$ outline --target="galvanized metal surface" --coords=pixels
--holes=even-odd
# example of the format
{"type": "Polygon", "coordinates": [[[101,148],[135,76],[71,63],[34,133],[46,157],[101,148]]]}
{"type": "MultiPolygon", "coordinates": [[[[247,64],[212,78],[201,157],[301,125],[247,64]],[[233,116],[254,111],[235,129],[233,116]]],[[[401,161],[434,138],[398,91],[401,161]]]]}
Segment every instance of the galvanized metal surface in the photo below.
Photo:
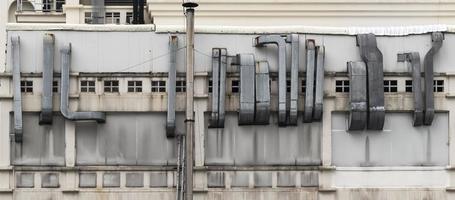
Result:
{"type": "Polygon", "coordinates": [[[367,101],[367,71],[365,63],[361,62],[348,62],[347,64],[349,76],[350,85],[349,86],[349,99],[350,103],[349,110],[350,110],[349,115],[349,121],[348,130],[362,130],[366,127],[367,121],[367,113],[368,108],[367,101]]]}
{"type": "Polygon", "coordinates": [[[174,35],[173,35],[169,37],[169,51],[170,53],[169,68],[167,86],[167,96],[168,94],[167,103],[167,114],[166,129],[166,133],[167,137],[175,137],[176,134],[175,129],[175,118],[176,96],[176,61],[178,42],[178,37],[174,35]]]}
{"type": "Polygon", "coordinates": [[[307,57],[306,62],[306,81],[305,102],[305,106],[304,111],[303,122],[308,123],[312,122],[313,115],[314,97],[315,78],[316,56],[316,50],[315,41],[312,39],[307,39],[306,44],[306,52],[307,50],[306,57],[307,57]]]}
{"type": "Polygon", "coordinates": [[[45,34],[43,40],[43,76],[42,99],[42,103],[41,101],[42,109],[40,115],[40,124],[52,124],[53,98],[53,81],[54,59],[54,52],[55,54],[54,45],[54,36],[51,34],[45,34]]]}
{"type": "Polygon", "coordinates": [[[238,54],[237,57],[240,67],[240,105],[238,121],[238,125],[253,125],[255,118],[255,83],[256,69],[254,55],[252,54],[238,54]]]}
{"type": "Polygon", "coordinates": [[[268,62],[258,62],[256,64],[255,87],[255,124],[262,125],[269,124],[270,112],[270,103],[271,99],[270,88],[270,84],[269,66],[268,62]]]}
{"type": "Polygon", "coordinates": [[[225,99],[226,91],[226,79],[227,57],[227,50],[223,48],[213,48],[212,51],[212,110],[211,117],[209,123],[209,128],[223,128],[224,126],[225,99]]]}
{"type": "Polygon", "coordinates": [[[316,50],[317,50],[316,58],[315,81],[314,105],[313,118],[313,120],[318,121],[322,120],[323,114],[324,82],[324,78],[325,66],[324,68],[325,60],[325,47],[323,46],[317,46],[316,50]]]}
{"type": "Polygon", "coordinates": [[[290,92],[289,113],[289,120],[288,124],[291,125],[295,125],[297,124],[298,112],[298,87],[299,83],[298,79],[299,69],[299,60],[300,56],[299,45],[299,35],[297,34],[292,34],[287,36],[287,41],[290,41],[291,45],[291,65],[290,92]]]}
{"type": "Polygon", "coordinates": [[[433,77],[434,72],[433,65],[433,61],[434,55],[438,52],[442,45],[444,38],[444,37],[443,33],[439,32],[434,32],[431,36],[432,46],[425,56],[424,61],[425,86],[425,101],[424,122],[422,122],[426,125],[431,125],[434,117],[434,103],[433,86],[434,88],[433,77]]]}
{"type": "Polygon", "coordinates": [[[23,139],[23,133],[22,110],[22,105],[21,82],[21,57],[20,40],[20,36],[12,36],[11,38],[12,50],[11,57],[13,69],[13,87],[14,94],[13,98],[14,120],[14,127],[13,131],[14,137],[15,142],[21,143],[23,139]]]}

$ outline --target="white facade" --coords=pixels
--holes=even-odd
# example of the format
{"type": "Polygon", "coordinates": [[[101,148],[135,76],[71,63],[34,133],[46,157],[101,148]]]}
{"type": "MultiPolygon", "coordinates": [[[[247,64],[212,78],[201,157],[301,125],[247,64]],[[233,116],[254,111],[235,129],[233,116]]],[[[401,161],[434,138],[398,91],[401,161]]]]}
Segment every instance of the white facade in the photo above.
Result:
{"type": "MultiPolygon", "coordinates": [[[[316,200],[387,199],[395,200],[410,199],[453,199],[455,151],[452,144],[455,132],[454,105],[454,43],[451,7],[455,6],[453,1],[391,1],[381,2],[359,1],[231,1],[227,2],[199,1],[200,7],[196,9],[195,64],[195,199],[312,199],[316,200]],[[259,48],[252,45],[255,37],[264,34],[283,34],[298,33],[300,38],[299,71],[299,112],[303,111],[305,96],[302,90],[306,70],[305,39],[312,39],[325,48],[324,109],[322,122],[303,123],[300,113],[297,126],[277,127],[276,112],[278,108],[277,65],[278,61],[276,48],[270,46],[259,48]],[[212,98],[208,85],[212,70],[212,48],[226,48],[229,56],[244,53],[254,54],[256,61],[268,61],[271,74],[271,123],[267,125],[238,126],[239,93],[234,92],[233,81],[239,80],[239,66],[231,63],[227,66],[225,128],[207,128],[212,98]],[[337,81],[348,80],[346,61],[361,61],[359,49],[356,45],[356,33],[376,32],[378,47],[383,54],[384,80],[397,82],[396,92],[385,92],[386,121],[383,131],[347,132],[348,92],[337,92],[337,81]],[[412,127],[413,93],[407,91],[406,81],[412,79],[409,65],[397,61],[397,53],[418,51],[422,59],[431,47],[430,32],[444,32],[443,46],[434,57],[434,79],[442,82],[442,90],[434,93],[436,116],[432,126],[412,127]]],[[[6,52],[0,59],[0,188],[0,199],[175,199],[175,177],[176,147],[175,140],[164,137],[168,96],[152,81],[166,81],[169,70],[169,35],[178,36],[177,69],[177,80],[183,80],[185,38],[181,26],[184,21],[180,1],[148,1],[146,8],[154,24],[138,25],[83,25],[84,10],[90,9],[75,1],[67,0],[64,15],[66,24],[38,24],[6,23],[5,17],[0,17],[0,52],[6,52]],[[70,81],[70,109],[74,111],[101,111],[107,113],[106,124],[65,120],[60,114],[60,89],[53,96],[54,126],[38,126],[38,114],[41,110],[43,59],[42,37],[46,32],[55,35],[54,80],[60,83],[61,62],[59,49],[70,42],[72,46],[72,55],[70,81]],[[24,142],[20,145],[11,140],[11,113],[13,109],[13,96],[11,42],[12,36],[19,36],[21,43],[21,80],[33,82],[33,92],[22,93],[24,120],[24,142]],[[128,91],[128,81],[142,81],[141,91],[132,93],[128,91]],[[106,91],[106,81],[118,81],[118,92],[106,91]],[[93,81],[94,92],[83,92],[83,81],[93,81]]],[[[177,132],[183,132],[184,92],[176,92],[177,132]]],[[[0,8],[5,11],[9,5],[3,0],[0,8]]]]}

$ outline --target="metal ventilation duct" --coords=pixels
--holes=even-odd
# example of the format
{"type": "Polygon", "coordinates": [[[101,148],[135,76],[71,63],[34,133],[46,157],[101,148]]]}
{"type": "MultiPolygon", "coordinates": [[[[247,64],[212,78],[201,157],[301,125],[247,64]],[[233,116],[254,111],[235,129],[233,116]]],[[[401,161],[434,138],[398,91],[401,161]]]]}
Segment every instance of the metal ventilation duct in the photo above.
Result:
{"type": "Polygon", "coordinates": [[[167,100],[167,112],[166,133],[167,137],[175,137],[176,133],[175,134],[176,124],[175,120],[176,88],[176,61],[178,42],[178,37],[174,35],[172,35],[169,39],[169,43],[170,57],[169,66],[167,90],[168,95],[167,100]]]}
{"type": "Polygon", "coordinates": [[[432,47],[427,53],[424,58],[424,64],[425,86],[425,102],[424,121],[424,125],[431,125],[434,117],[434,101],[433,86],[434,88],[433,81],[434,81],[433,76],[434,76],[433,61],[434,55],[438,52],[442,45],[444,38],[444,37],[443,33],[439,32],[435,32],[431,34],[432,42],[432,47]]]}
{"type": "Polygon", "coordinates": [[[314,95],[315,71],[316,59],[316,55],[315,51],[316,51],[315,41],[309,38],[306,42],[306,49],[307,53],[306,54],[307,58],[306,60],[307,64],[306,65],[306,87],[305,98],[304,115],[303,122],[307,123],[312,122],[313,115],[314,95]]]}
{"type": "Polygon", "coordinates": [[[21,65],[20,46],[20,36],[11,36],[12,52],[13,76],[14,95],[13,99],[14,103],[13,102],[14,120],[14,132],[15,142],[20,143],[22,142],[23,136],[22,108],[21,87],[21,80],[20,69],[21,65]]]}
{"type": "Polygon", "coordinates": [[[291,80],[290,97],[290,102],[289,121],[288,125],[297,125],[298,111],[298,84],[299,62],[299,36],[296,34],[292,34],[288,36],[286,40],[291,43],[291,77],[290,82],[291,80]]]}
{"type": "Polygon", "coordinates": [[[53,108],[52,110],[53,100],[53,80],[54,58],[54,34],[45,34],[43,40],[43,80],[42,103],[41,101],[42,107],[39,120],[39,124],[52,124],[53,115],[52,114],[53,108]]]}
{"type": "Polygon", "coordinates": [[[211,117],[209,121],[209,127],[214,128],[224,128],[225,108],[225,102],[226,80],[227,56],[227,50],[224,48],[213,48],[212,51],[212,110],[211,117]]]}
{"type": "Polygon", "coordinates": [[[101,112],[76,112],[70,111],[69,106],[69,85],[70,79],[69,75],[71,60],[71,44],[65,46],[60,50],[61,56],[61,61],[62,65],[61,72],[61,103],[60,107],[62,115],[67,119],[76,121],[79,120],[95,120],[99,123],[104,123],[106,119],[105,113],[101,112]]]}
{"type": "Polygon", "coordinates": [[[264,125],[269,124],[270,110],[270,87],[269,80],[270,82],[269,72],[269,65],[267,61],[263,62],[259,62],[256,64],[255,93],[255,124],[259,124],[264,125]]]}
{"type": "Polygon", "coordinates": [[[284,38],[278,35],[264,35],[255,38],[254,43],[255,47],[261,47],[267,44],[276,44],[278,47],[278,66],[279,70],[278,81],[278,122],[279,126],[286,126],[286,114],[286,86],[286,42],[284,38]]]}
{"type": "Polygon", "coordinates": [[[105,1],[103,0],[91,0],[92,8],[92,24],[104,24],[105,22],[105,1]]]}
{"type": "Polygon", "coordinates": [[[314,120],[318,121],[322,119],[323,112],[323,108],[324,86],[324,71],[325,51],[325,47],[323,46],[317,46],[316,51],[317,52],[316,57],[317,63],[316,61],[315,84],[314,103],[313,120],[314,120]]]}
{"type": "Polygon", "coordinates": [[[384,99],[383,66],[383,57],[381,52],[377,47],[376,39],[374,34],[361,34],[357,36],[357,46],[359,47],[362,60],[364,61],[367,67],[368,87],[368,104],[369,104],[367,128],[371,130],[382,130],[384,125],[385,116],[384,99]]]}
{"type": "Polygon", "coordinates": [[[238,121],[239,125],[250,125],[254,124],[255,118],[255,67],[255,60],[253,54],[238,54],[237,57],[240,67],[240,100],[239,119],[238,121]]]}
{"type": "Polygon", "coordinates": [[[367,72],[365,63],[361,62],[348,62],[347,65],[350,83],[349,90],[349,125],[348,130],[362,130],[365,128],[367,121],[367,72]]]}
{"type": "Polygon", "coordinates": [[[421,81],[421,71],[420,56],[418,52],[410,52],[412,53],[398,54],[398,61],[401,62],[409,62],[411,63],[412,73],[412,90],[414,97],[414,110],[413,125],[415,126],[419,126],[423,125],[424,118],[424,114],[423,107],[424,109],[421,81]]]}

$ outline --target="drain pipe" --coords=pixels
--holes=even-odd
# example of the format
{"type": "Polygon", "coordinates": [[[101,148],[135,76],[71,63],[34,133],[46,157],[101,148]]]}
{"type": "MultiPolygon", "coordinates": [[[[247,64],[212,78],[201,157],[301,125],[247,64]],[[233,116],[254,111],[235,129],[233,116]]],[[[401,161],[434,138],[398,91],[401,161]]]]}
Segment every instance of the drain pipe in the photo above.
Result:
{"type": "Polygon", "coordinates": [[[169,43],[170,57],[168,77],[167,100],[167,115],[166,132],[166,136],[169,137],[175,137],[175,130],[176,126],[175,121],[175,112],[176,90],[176,58],[178,42],[178,37],[174,35],[172,35],[169,39],[169,43]]]}
{"type": "Polygon", "coordinates": [[[284,38],[278,35],[266,35],[260,36],[255,38],[254,42],[254,46],[258,47],[262,47],[266,44],[276,44],[278,47],[278,66],[279,70],[278,81],[278,119],[278,126],[285,126],[286,124],[286,86],[286,42],[284,38]]]}
{"type": "Polygon", "coordinates": [[[42,107],[39,119],[39,125],[46,124],[52,124],[52,120],[53,91],[52,92],[53,84],[53,79],[54,57],[54,34],[45,34],[43,40],[43,80],[42,103],[41,101],[42,107]]]}
{"type": "Polygon", "coordinates": [[[434,96],[433,92],[434,84],[433,86],[434,76],[433,61],[434,55],[438,52],[442,45],[444,38],[443,33],[439,32],[435,32],[431,34],[432,43],[432,47],[427,53],[424,58],[424,64],[425,86],[425,102],[424,121],[424,125],[431,125],[434,117],[434,96]]]}
{"type": "Polygon", "coordinates": [[[187,83],[186,98],[186,118],[185,122],[186,126],[186,167],[186,183],[185,187],[186,192],[185,194],[186,200],[193,200],[193,165],[194,161],[193,154],[193,148],[194,144],[193,140],[194,128],[194,69],[193,71],[194,60],[194,8],[198,6],[198,4],[194,2],[189,1],[182,4],[185,10],[186,20],[186,79],[187,83]]]}
{"type": "Polygon", "coordinates": [[[22,113],[22,109],[21,86],[21,81],[20,68],[21,64],[20,59],[21,58],[20,53],[20,36],[11,36],[12,52],[13,77],[14,93],[13,103],[14,119],[14,135],[16,143],[21,143],[23,138],[23,130],[22,113]]]}
{"type": "Polygon", "coordinates": [[[76,112],[70,111],[69,106],[69,78],[70,80],[69,74],[71,59],[71,43],[65,46],[60,50],[61,54],[61,61],[62,65],[61,72],[61,103],[60,108],[62,114],[66,119],[75,121],[80,120],[94,120],[100,123],[104,123],[106,119],[105,113],[101,112],[76,112]]]}

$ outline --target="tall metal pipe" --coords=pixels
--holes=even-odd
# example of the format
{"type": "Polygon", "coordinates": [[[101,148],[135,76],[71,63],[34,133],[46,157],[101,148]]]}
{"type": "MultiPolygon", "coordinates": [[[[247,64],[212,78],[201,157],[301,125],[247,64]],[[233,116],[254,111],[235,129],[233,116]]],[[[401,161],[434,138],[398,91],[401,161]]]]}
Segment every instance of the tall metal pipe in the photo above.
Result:
{"type": "Polygon", "coordinates": [[[194,62],[194,8],[198,6],[198,4],[193,2],[186,2],[181,5],[185,8],[186,22],[186,80],[187,84],[186,97],[186,118],[185,122],[186,126],[186,167],[186,183],[185,188],[186,192],[185,194],[186,200],[193,200],[193,155],[194,115],[194,74],[193,68],[194,62]]]}

